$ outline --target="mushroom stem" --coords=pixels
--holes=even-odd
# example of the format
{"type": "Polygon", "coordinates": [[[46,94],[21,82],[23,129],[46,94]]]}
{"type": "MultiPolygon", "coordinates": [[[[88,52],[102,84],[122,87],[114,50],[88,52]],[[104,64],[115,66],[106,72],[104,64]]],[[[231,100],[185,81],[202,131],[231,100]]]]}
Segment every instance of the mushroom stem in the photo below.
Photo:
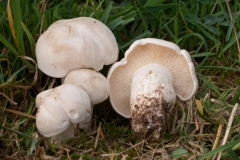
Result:
{"type": "Polygon", "coordinates": [[[131,95],[130,102],[132,118],[132,125],[134,132],[142,138],[146,137],[153,138],[157,140],[161,138],[162,131],[164,131],[169,114],[171,109],[175,104],[176,98],[176,94],[173,85],[173,78],[171,72],[165,67],[159,64],[151,63],[140,68],[134,73],[131,86],[131,95]]]}
{"type": "Polygon", "coordinates": [[[74,137],[74,124],[72,123],[70,123],[69,127],[64,131],[61,133],[52,137],[52,140],[56,142],[54,143],[61,143],[61,141],[64,141],[74,137]]]}
{"type": "Polygon", "coordinates": [[[91,104],[91,111],[90,116],[83,121],[79,123],[79,128],[84,129],[86,129],[90,124],[90,122],[92,119],[93,112],[94,106],[95,105],[91,104]]]}

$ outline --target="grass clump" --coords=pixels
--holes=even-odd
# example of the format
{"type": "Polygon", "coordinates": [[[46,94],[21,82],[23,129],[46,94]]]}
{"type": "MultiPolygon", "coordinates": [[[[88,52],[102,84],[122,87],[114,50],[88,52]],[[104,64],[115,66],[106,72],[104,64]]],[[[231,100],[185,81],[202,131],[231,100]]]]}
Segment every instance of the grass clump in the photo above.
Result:
{"type": "MultiPolygon", "coordinates": [[[[239,64],[240,50],[238,40],[240,36],[240,3],[236,0],[229,1],[223,0],[214,1],[210,0],[166,1],[142,0],[132,1],[128,0],[122,1],[112,1],[108,0],[96,1],[92,0],[82,1],[58,0],[50,1],[2,0],[0,4],[0,107],[0,159],[49,159],[53,158],[64,159],[171,159],[193,159],[213,157],[236,158],[240,154],[239,129],[239,115],[240,111],[236,104],[239,103],[240,91],[240,74],[239,64]],[[199,80],[199,89],[195,97],[186,103],[179,100],[173,113],[173,118],[161,142],[149,142],[136,138],[132,133],[130,121],[119,116],[112,109],[108,100],[96,106],[91,127],[87,130],[79,130],[74,138],[61,145],[52,144],[50,140],[41,136],[37,131],[35,124],[35,97],[40,91],[60,85],[59,81],[51,78],[38,71],[36,65],[35,44],[39,36],[54,22],[61,19],[73,18],[80,16],[92,17],[100,20],[110,28],[117,39],[120,51],[119,60],[123,57],[126,50],[135,40],[146,37],[153,37],[171,41],[190,52],[196,68],[197,76],[199,80]],[[231,132],[225,134],[228,124],[231,132]],[[227,135],[226,144],[222,143],[227,135]],[[229,124],[231,116],[234,120],[229,124]],[[234,109],[236,114],[231,114],[234,109]]],[[[108,67],[104,67],[103,74],[107,75],[108,67]]]]}

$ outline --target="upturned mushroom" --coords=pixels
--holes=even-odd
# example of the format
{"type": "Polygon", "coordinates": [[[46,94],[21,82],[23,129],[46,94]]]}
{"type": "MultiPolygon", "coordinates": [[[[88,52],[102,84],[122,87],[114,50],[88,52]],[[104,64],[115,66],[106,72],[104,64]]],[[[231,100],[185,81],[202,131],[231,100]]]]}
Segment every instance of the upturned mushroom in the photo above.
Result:
{"type": "Polygon", "coordinates": [[[91,68],[97,71],[101,70],[103,67],[103,65],[108,65],[113,63],[117,61],[118,55],[118,46],[115,38],[112,32],[106,25],[99,21],[93,18],[87,17],[82,17],[78,18],[64,20],[60,20],[53,23],[39,38],[36,45],[36,55],[39,69],[46,74],[52,77],[59,78],[65,77],[69,72],[75,69],[86,68],[91,68]]]}
{"type": "Polygon", "coordinates": [[[76,85],[70,84],[64,84],[57,87],[43,92],[39,94],[36,98],[36,103],[38,110],[36,117],[36,125],[40,133],[46,137],[57,137],[56,140],[59,141],[65,140],[74,136],[74,131],[73,124],[77,124],[86,120],[91,114],[91,106],[90,99],[85,90],[81,87],[76,85]]]}
{"type": "Polygon", "coordinates": [[[163,40],[151,38],[146,38],[134,42],[126,52],[124,58],[120,61],[113,64],[109,71],[108,76],[110,87],[110,101],[115,111],[124,117],[128,118],[132,118],[132,127],[135,133],[141,137],[146,137],[157,140],[161,139],[162,132],[163,132],[169,119],[170,110],[175,104],[177,95],[183,101],[189,100],[196,92],[198,88],[198,82],[195,73],[195,69],[190,56],[186,50],[181,50],[176,44],[163,40]]]}

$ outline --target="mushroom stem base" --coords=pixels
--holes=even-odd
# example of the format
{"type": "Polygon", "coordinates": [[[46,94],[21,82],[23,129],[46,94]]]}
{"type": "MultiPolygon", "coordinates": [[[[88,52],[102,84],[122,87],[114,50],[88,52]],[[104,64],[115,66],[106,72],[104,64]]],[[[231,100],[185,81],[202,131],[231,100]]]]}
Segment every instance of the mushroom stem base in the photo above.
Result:
{"type": "Polygon", "coordinates": [[[52,137],[52,140],[56,142],[54,143],[62,143],[60,142],[65,141],[73,137],[74,137],[74,124],[72,123],[70,123],[69,127],[64,131],[61,133],[52,137]]]}
{"type": "Polygon", "coordinates": [[[134,132],[138,135],[143,138],[152,138],[158,140],[161,138],[161,133],[165,130],[166,126],[169,116],[171,108],[175,105],[176,95],[172,83],[172,76],[169,70],[163,66],[156,64],[149,64],[138,69],[134,74],[131,87],[131,97],[130,102],[132,118],[132,125],[134,132]]]}
{"type": "Polygon", "coordinates": [[[132,110],[132,126],[134,131],[139,137],[144,138],[152,138],[158,140],[162,137],[162,133],[165,129],[167,120],[169,118],[169,114],[168,108],[170,108],[169,104],[165,102],[160,102],[156,99],[149,99],[144,97],[140,97],[143,98],[146,103],[151,103],[150,107],[146,105],[135,105],[136,109],[132,110]]]}

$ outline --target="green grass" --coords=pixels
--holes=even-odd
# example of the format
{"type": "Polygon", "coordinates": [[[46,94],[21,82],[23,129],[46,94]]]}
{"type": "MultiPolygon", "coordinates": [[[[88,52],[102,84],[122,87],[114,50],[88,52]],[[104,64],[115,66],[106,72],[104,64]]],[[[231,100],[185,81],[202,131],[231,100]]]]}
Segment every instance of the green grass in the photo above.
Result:
{"type": "MultiPolygon", "coordinates": [[[[232,159],[240,155],[240,131],[240,110],[237,109],[226,144],[222,146],[222,141],[225,135],[225,131],[234,105],[239,102],[240,92],[240,70],[239,62],[240,52],[237,40],[240,36],[240,2],[236,0],[229,1],[230,13],[225,0],[190,0],[182,1],[174,0],[170,1],[158,0],[115,1],[105,0],[96,1],[92,0],[83,1],[59,0],[44,0],[40,2],[36,0],[31,1],[27,0],[2,0],[0,4],[0,127],[0,159],[46,159],[48,156],[63,159],[120,159],[124,157],[128,159],[151,159],[176,158],[180,159],[195,158],[206,158],[222,151],[222,157],[232,159]],[[36,113],[35,98],[39,92],[53,86],[58,86],[61,82],[36,71],[35,44],[39,36],[54,22],[61,19],[73,18],[80,16],[92,17],[100,20],[110,28],[116,37],[120,49],[119,60],[123,57],[124,53],[135,40],[146,37],[153,37],[163,39],[177,43],[180,47],[189,51],[194,62],[199,83],[199,89],[195,97],[187,102],[178,102],[173,112],[173,118],[161,142],[149,142],[135,137],[131,129],[130,120],[123,118],[113,111],[108,100],[95,107],[92,125],[88,130],[80,130],[76,133],[76,137],[61,145],[52,144],[50,140],[41,136],[36,129],[34,117],[36,113]],[[101,121],[101,133],[95,149],[97,129],[101,121]],[[196,105],[195,99],[201,102],[196,105]],[[233,26],[230,20],[232,14],[233,26]]],[[[109,67],[107,65],[102,72],[106,76],[109,67]]]]}

